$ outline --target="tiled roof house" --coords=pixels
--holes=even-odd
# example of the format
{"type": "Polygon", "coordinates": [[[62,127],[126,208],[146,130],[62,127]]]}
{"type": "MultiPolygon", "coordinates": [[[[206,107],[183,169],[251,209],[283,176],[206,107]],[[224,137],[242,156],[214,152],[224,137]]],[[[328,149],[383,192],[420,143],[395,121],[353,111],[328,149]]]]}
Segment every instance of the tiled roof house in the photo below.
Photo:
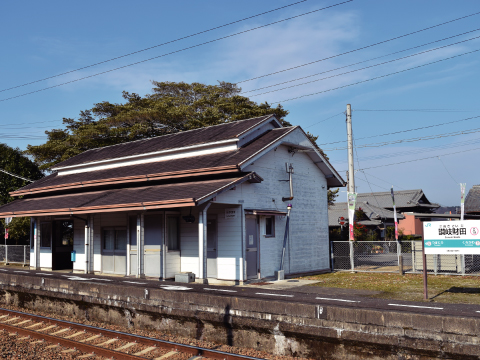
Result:
{"type": "Polygon", "coordinates": [[[273,275],[280,265],[288,202],[292,204],[289,242],[284,271],[289,274],[329,269],[328,237],[327,188],[345,185],[344,181],[330,164],[318,151],[300,127],[283,127],[272,115],[90,150],[56,165],[52,174],[12,193],[20,199],[0,207],[0,217],[31,216],[31,267],[38,269],[69,269],[89,273],[110,273],[128,276],[170,278],[180,272],[193,272],[200,281],[218,279],[239,282],[273,275]],[[292,181],[295,196],[291,199],[286,163],[293,165],[292,181]]]}

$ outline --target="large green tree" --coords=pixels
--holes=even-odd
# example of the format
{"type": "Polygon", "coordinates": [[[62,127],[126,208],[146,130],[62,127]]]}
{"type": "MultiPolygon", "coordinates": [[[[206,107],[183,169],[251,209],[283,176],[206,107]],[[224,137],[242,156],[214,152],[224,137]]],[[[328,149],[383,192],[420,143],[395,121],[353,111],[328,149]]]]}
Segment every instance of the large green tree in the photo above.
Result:
{"type": "Polygon", "coordinates": [[[123,92],[124,103],[111,103],[106,101],[96,104],[93,108],[81,112],[78,119],[63,118],[65,129],[54,129],[46,132],[48,139],[47,143],[37,146],[28,146],[26,153],[31,154],[42,169],[47,170],[56,164],[89,149],[111,145],[188,130],[269,114],[274,114],[284,125],[291,125],[283,119],[289,113],[280,105],[273,107],[269,103],[258,104],[238,94],[242,90],[233,84],[221,82],[217,85],[208,85],[197,83],[154,82],[153,92],[143,97],[134,93],[123,92]]]}
{"type": "MultiPolygon", "coordinates": [[[[7,203],[15,199],[9,195],[10,192],[18,189],[28,184],[30,182],[22,179],[38,180],[44,176],[37,165],[26,156],[17,148],[10,147],[5,144],[0,143],[0,205],[7,203]]],[[[9,226],[9,243],[18,244],[24,243],[28,241],[29,227],[30,222],[29,218],[14,218],[9,226]]],[[[5,223],[3,219],[0,223],[0,231],[3,233],[5,223]]]]}

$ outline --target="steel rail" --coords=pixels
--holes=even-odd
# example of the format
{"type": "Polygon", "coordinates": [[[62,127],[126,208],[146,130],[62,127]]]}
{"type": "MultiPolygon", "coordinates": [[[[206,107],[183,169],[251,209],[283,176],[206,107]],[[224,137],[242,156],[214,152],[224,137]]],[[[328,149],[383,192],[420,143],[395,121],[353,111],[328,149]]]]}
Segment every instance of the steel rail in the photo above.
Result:
{"type": "MultiPolygon", "coordinates": [[[[0,308],[0,314],[8,315],[13,314],[21,317],[55,325],[60,325],[74,329],[86,331],[93,334],[116,338],[130,342],[135,341],[141,345],[157,346],[165,349],[169,349],[210,358],[214,359],[231,360],[237,360],[241,359],[248,360],[262,360],[261,358],[229,353],[217,350],[179,343],[133,334],[73,322],[12,310],[0,308]]],[[[63,338],[36,332],[38,338],[49,336],[56,339],[69,340],[63,338]]],[[[11,332],[19,332],[20,329],[30,331],[30,330],[0,323],[0,326],[6,326],[16,329],[11,332]]],[[[145,359],[147,358],[136,356],[127,359],[145,359]]],[[[125,353],[115,352],[119,354],[124,354],[130,356],[134,356],[125,353]]],[[[52,342],[61,342],[56,340],[52,340],[52,342]]],[[[79,350],[79,346],[73,345],[75,347],[79,350]]],[[[99,348],[92,345],[87,345],[92,347],[99,348]]],[[[86,345],[83,342],[78,344],[86,345]]],[[[113,350],[103,349],[109,351],[113,350]]],[[[100,356],[101,354],[96,352],[100,356]]],[[[76,341],[71,341],[76,343],[76,341]]]]}
{"type": "Polygon", "coordinates": [[[38,332],[34,330],[27,329],[3,323],[0,323],[0,328],[22,335],[30,336],[32,338],[43,340],[55,344],[61,345],[70,348],[74,348],[82,352],[95,354],[97,356],[103,356],[109,358],[113,358],[117,360],[144,360],[148,358],[133,355],[89,344],[44,333],[38,332]]]}

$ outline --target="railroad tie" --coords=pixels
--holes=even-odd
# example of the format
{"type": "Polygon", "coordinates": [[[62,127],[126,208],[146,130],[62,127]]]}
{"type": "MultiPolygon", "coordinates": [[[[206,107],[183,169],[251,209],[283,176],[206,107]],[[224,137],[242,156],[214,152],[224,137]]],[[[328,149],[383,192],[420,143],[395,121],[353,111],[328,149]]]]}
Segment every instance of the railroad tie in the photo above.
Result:
{"type": "Polygon", "coordinates": [[[86,342],[91,341],[98,338],[102,336],[103,335],[95,335],[86,339],[80,340],[78,341],[83,343],[86,342]]]}
{"type": "Polygon", "coordinates": [[[77,357],[77,359],[89,358],[90,357],[95,357],[96,355],[92,353],[83,355],[77,357]]]}
{"type": "Polygon", "coordinates": [[[188,359],[189,360],[198,360],[204,358],[201,356],[194,356],[188,359]]]}
{"type": "Polygon", "coordinates": [[[162,360],[172,356],[178,353],[177,351],[171,351],[161,356],[154,359],[155,360],[162,360]]]}
{"type": "Polygon", "coordinates": [[[61,351],[61,353],[69,353],[77,351],[76,349],[69,349],[61,351]]]}
{"type": "Polygon", "coordinates": [[[51,325],[44,328],[36,330],[39,332],[41,332],[57,327],[57,325],[51,325]]]}
{"type": "Polygon", "coordinates": [[[62,329],[51,334],[49,335],[55,335],[60,334],[67,331],[72,330],[69,328],[65,328],[63,329],[62,329]]]}
{"type": "Polygon", "coordinates": [[[42,343],[45,341],[43,340],[36,340],[38,341],[34,341],[29,344],[32,344],[42,343]]]}
{"type": "Polygon", "coordinates": [[[24,328],[27,329],[28,329],[44,324],[40,322],[38,323],[36,323],[27,327],[24,328]]]}
{"type": "Polygon", "coordinates": [[[9,316],[10,315],[2,315],[1,317],[0,315],[0,319],[2,319],[9,316]]]}
{"type": "Polygon", "coordinates": [[[135,342],[131,342],[129,343],[128,343],[120,347],[115,349],[115,351],[119,351],[127,349],[135,345],[137,345],[137,343],[135,342]]]}
{"type": "Polygon", "coordinates": [[[98,346],[103,346],[107,345],[116,341],[118,341],[118,339],[114,338],[112,339],[110,339],[100,344],[95,345],[98,346]]]}
{"type": "Polygon", "coordinates": [[[19,317],[16,317],[3,321],[3,323],[6,323],[14,321],[19,319],[19,317]]]}
{"type": "Polygon", "coordinates": [[[155,346],[151,346],[153,347],[148,347],[145,349],[141,351],[134,354],[136,356],[144,355],[145,354],[153,350],[157,349],[157,347],[155,346]]]}
{"type": "Polygon", "coordinates": [[[86,334],[85,333],[84,331],[80,331],[80,332],[75,333],[71,335],[65,337],[65,339],[69,339],[75,337],[76,337],[82,334],[86,334]]]}
{"type": "Polygon", "coordinates": [[[10,333],[7,335],[12,336],[16,336],[19,334],[17,333],[10,333]]]}
{"type": "Polygon", "coordinates": [[[26,340],[31,338],[29,336],[25,336],[17,339],[18,340],[26,340]]]}
{"type": "Polygon", "coordinates": [[[25,320],[23,321],[22,321],[18,323],[14,324],[15,326],[22,325],[26,323],[32,321],[30,320],[25,320]]]}
{"type": "Polygon", "coordinates": [[[46,347],[46,349],[51,349],[59,347],[59,345],[57,344],[53,345],[51,345],[46,347]]]}

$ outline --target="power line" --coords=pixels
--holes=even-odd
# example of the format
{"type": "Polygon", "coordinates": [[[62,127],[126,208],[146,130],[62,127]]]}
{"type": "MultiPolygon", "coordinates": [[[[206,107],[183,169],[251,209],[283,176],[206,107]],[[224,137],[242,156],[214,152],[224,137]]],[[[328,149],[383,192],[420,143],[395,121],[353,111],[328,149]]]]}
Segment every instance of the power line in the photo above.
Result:
{"type": "MultiPolygon", "coordinates": [[[[473,32],[479,31],[480,28],[473,30],[438,40],[427,43],[395,52],[365,60],[351,64],[313,74],[294,79],[263,87],[255,89],[242,92],[244,94],[256,91],[273,87],[316,76],[327,73],[346,68],[374,60],[390,56],[396,54],[408,51],[414,49],[422,47],[449,39],[467,34],[473,32]]],[[[447,46],[451,46],[468,40],[464,40],[447,46]]],[[[426,51],[426,52],[436,50],[442,47],[438,48],[426,51]]],[[[373,110],[358,110],[361,111],[375,111],[373,110]]],[[[469,40],[477,39],[479,37],[476,37],[469,40]]],[[[424,52],[421,52],[416,55],[422,54],[424,52]]],[[[414,54],[409,56],[415,56],[414,54]]],[[[396,60],[404,59],[400,58],[396,60]]],[[[403,111],[409,111],[408,109],[403,111]]],[[[381,63],[380,65],[385,63],[381,63]]],[[[362,69],[358,69],[357,71],[362,69]]],[[[339,74],[338,76],[343,74],[339,74]]]]}
{"type": "Polygon", "coordinates": [[[273,25],[294,19],[324,10],[330,8],[351,2],[354,0],[347,0],[342,2],[332,5],[304,13],[280,20],[267,24],[259,26],[232,34],[221,37],[198,44],[187,47],[147,59],[139,61],[115,68],[104,71],[94,74],[79,78],[55,85],[29,92],[7,98],[0,99],[0,102],[2,102],[29,95],[47,90],[65,85],[87,79],[108,73],[126,68],[160,58],[209,44],[253,31],[273,25]]]}
{"type": "Polygon", "coordinates": [[[370,112],[468,112],[477,111],[475,110],[470,110],[448,109],[355,109],[351,111],[370,112]]]}
{"type": "MultiPolygon", "coordinates": [[[[427,126],[409,129],[393,132],[375,135],[359,138],[359,140],[377,137],[392,135],[409,132],[414,131],[422,130],[424,129],[436,127],[465,121],[478,118],[480,117],[480,115],[476,116],[462,119],[453,121],[436,124],[427,126]]],[[[326,145],[345,142],[347,140],[343,140],[339,141],[320,144],[321,145],[326,145]]]]}
{"type": "MultiPolygon", "coordinates": [[[[426,148],[422,148],[421,151],[423,153],[453,148],[457,148],[476,144],[480,143],[480,138],[476,138],[469,141],[465,141],[458,143],[454,143],[442,145],[426,148]]],[[[371,156],[362,158],[362,161],[383,159],[392,158],[409,155],[413,155],[418,154],[419,150],[412,150],[410,151],[403,151],[402,153],[386,154],[383,153],[379,155],[371,156]]],[[[348,162],[345,160],[341,161],[331,161],[333,162],[342,164],[348,162]]]]}
{"type": "MultiPolygon", "coordinates": [[[[379,180],[394,186],[397,188],[402,189],[400,190],[405,190],[405,189],[401,187],[391,183],[390,181],[387,181],[378,177],[375,176],[369,173],[368,175],[379,180]]],[[[365,174],[367,173],[365,171],[361,171],[365,174]]],[[[388,188],[387,190],[389,190],[388,188]]]]}
{"type": "Polygon", "coordinates": [[[362,47],[342,53],[307,63],[281,70],[267,74],[244,80],[237,82],[236,84],[242,83],[258,79],[299,68],[313,64],[323,61],[331,59],[348,54],[365,49],[389,42],[395,40],[415,34],[441,26],[473,16],[480,14],[480,11],[475,13],[471,14],[445,22],[438,24],[412,32],[392,38],[362,47]]]}
{"type": "MultiPolygon", "coordinates": [[[[402,60],[416,56],[435,51],[441,49],[455,45],[480,38],[480,36],[464,40],[432,49],[427,50],[417,53],[379,63],[341,73],[332,75],[326,77],[297,84],[281,88],[251,95],[249,97],[253,97],[270,93],[274,92],[288,89],[309,84],[316,82],[325,80],[344,75],[349,74],[368,69],[387,64],[402,60]]],[[[293,82],[300,79],[294,79],[293,82]]],[[[276,87],[278,85],[271,85],[276,87]]]]}
{"type": "MultiPolygon", "coordinates": [[[[407,163],[425,160],[435,158],[437,158],[439,155],[434,155],[436,156],[427,157],[416,159],[401,162],[386,164],[364,168],[358,170],[365,170],[382,167],[397,165],[407,163]]],[[[471,151],[480,150],[480,148],[473,148],[475,149],[471,149],[454,152],[440,155],[443,156],[447,156],[456,154],[461,153],[463,153],[471,151]]],[[[343,171],[347,171],[345,170],[340,170],[343,171]]]]}
{"type": "Polygon", "coordinates": [[[58,77],[89,68],[123,58],[136,54],[183,40],[203,34],[225,27],[258,17],[264,15],[280,10],[296,5],[297,5],[305,2],[309,0],[302,0],[291,4],[280,7],[231,22],[192,34],[185,36],[172,40],[156,45],[122,55],[85,66],[72,70],[26,83],[8,88],[0,90],[0,92],[4,92],[10,90],[22,87],[47,80],[58,77]]]}
{"type": "Polygon", "coordinates": [[[383,78],[401,73],[423,67],[437,63],[473,53],[480,51],[480,49],[475,50],[442,59],[438,60],[428,63],[405,69],[391,73],[364,80],[349,84],[329,89],[313,93],[307,94],[292,98],[278,101],[270,102],[273,103],[277,103],[290,101],[295,100],[306,97],[328,92],[348,87],[364,83],[383,78]]]}
{"type": "Polygon", "coordinates": [[[33,182],[33,181],[28,179],[15,174],[9,172],[5,170],[0,168],[0,172],[2,172],[11,176],[24,180],[29,182],[33,182]]]}
{"type": "Polygon", "coordinates": [[[457,184],[459,184],[452,175],[449,171],[448,169],[440,158],[440,156],[437,157],[441,164],[442,164],[446,171],[454,182],[457,184]]]}
{"type": "MultiPolygon", "coordinates": [[[[428,135],[423,137],[402,139],[398,140],[388,141],[390,142],[375,143],[365,144],[354,147],[357,148],[362,148],[381,147],[394,144],[415,142],[420,141],[431,140],[446,137],[456,136],[463,135],[480,132],[480,128],[476,128],[474,129],[470,129],[456,132],[452,133],[445,133],[433,135],[428,135]]],[[[342,148],[324,149],[324,151],[328,151],[347,150],[347,146],[342,148]]]]}
{"type": "Polygon", "coordinates": [[[338,113],[334,115],[320,121],[310,125],[304,128],[306,129],[313,126],[318,124],[321,123],[322,123],[328,120],[338,116],[344,114],[344,112],[339,112],[341,113],[338,113]]]}

